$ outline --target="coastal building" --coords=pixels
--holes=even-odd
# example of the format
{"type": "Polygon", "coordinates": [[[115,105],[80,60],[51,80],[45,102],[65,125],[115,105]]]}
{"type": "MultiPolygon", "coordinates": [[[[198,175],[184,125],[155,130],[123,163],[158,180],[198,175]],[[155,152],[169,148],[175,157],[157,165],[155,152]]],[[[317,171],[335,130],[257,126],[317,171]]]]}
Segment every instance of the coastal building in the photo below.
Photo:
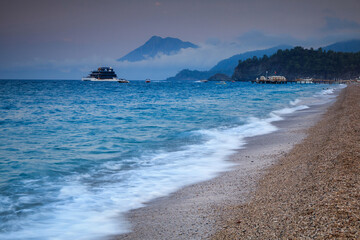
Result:
{"type": "MultiPolygon", "coordinates": [[[[265,83],[282,84],[287,83],[287,81],[286,77],[282,76],[271,76],[267,77],[263,76],[260,76],[260,78],[256,78],[255,82],[258,83],[265,83]]],[[[252,82],[254,82],[253,80],[252,82]]]]}
{"type": "Polygon", "coordinates": [[[296,79],[296,82],[299,83],[306,84],[313,83],[313,79],[311,78],[299,78],[301,79],[296,79]]]}
{"type": "Polygon", "coordinates": [[[285,82],[287,81],[286,77],[282,76],[269,76],[268,79],[269,81],[276,82],[285,82]]]}

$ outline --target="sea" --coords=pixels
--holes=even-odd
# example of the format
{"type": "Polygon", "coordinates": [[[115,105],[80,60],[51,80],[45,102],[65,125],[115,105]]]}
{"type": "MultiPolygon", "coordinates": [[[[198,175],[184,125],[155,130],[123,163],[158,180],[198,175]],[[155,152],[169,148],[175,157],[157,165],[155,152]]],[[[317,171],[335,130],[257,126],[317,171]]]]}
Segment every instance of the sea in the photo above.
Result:
{"type": "Polygon", "coordinates": [[[228,156],[246,147],[246,138],[267,134],[278,130],[273,123],[285,119],[287,115],[333,100],[335,90],[345,86],[339,85],[307,84],[254,84],[246,82],[229,82],[221,85],[215,82],[178,81],[132,81],[126,85],[115,82],[85,82],[76,80],[0,80],[0,239],[6,240],[27,239],[31,240],[54,239],[100,239],[109,235],[125,233],[130,230],[130,224],[123,215],[130,210],[142,207],[149,201],[169,194],[184,186],[210,179],[234,167],[228,156]]]}

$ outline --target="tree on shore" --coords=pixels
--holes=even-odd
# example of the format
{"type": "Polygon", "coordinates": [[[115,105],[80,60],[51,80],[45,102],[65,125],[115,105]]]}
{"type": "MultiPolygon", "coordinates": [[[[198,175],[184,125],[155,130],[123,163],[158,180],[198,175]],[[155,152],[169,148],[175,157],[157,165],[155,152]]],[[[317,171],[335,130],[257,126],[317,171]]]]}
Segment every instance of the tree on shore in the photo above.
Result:
{"type": "Polygon", "coordinates": [[[253,80],[261,75],[265,76],[267,71],[270,75],[275,74],[278,75],[282,75],[291,80],[298,78],[302,78],[309,77],[319,79],[349,79],[357,77],[360,75],[360,52],[354,53],[335,52],[330,50],[326,51],[321,48],[316,50],[312,49],[305,49],[301,47],[296,47],[290,50],[278,50],[276,53],[269,57],[265,55],[261,58],[254,57],[239,62],[232,77],[236,80],[253,80]]]}

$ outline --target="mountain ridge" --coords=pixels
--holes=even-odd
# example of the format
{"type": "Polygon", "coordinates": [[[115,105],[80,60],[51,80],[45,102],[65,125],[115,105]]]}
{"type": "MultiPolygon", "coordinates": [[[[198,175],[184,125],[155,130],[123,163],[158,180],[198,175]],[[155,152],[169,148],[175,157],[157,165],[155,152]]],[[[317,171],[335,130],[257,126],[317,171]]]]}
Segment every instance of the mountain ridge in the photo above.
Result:
{"type": "Polygon", "coordinates": [[[330,50],[338,52],[359,52],[360,50],[360,39],[351,39],[353,40],[342,41],[331,44],[323,48],[325,50],[330,50]]]}
{"type": "Polygon", "coordinates": [[[184,69],[182,70],[173,77],[166,78],[169,80],[196,80],[207,79],[217,73],[224,74],[230,76],[233,74],[235,68],[238,64],[238,60],[244,60],[248,58],[257,57],[261,57],[264,55],[271,55],[281,48],[282,50],[294,47],[290,45],[279,45],[274,47],[266,49],[251,51],[246,52],[234,55],[231,57],[220,61],[213,67],[207,71],[203,71],[184,69]]]}
{"type": "MultiPolygon", "coordinates": [[[[250,51],[239,54],[234,55],[231,57],[220,61],[213,67],[207,71],[203,71],[184,69],[182,70],[173,77],[166,78],[169,80],[194,80],[207,79],[217,73],[221,73],[230,76],[232,76],[237,65],[239,60],[243,61],[250,58],[256,57],[258,58],[266,55],[269,57],[274,54],[279,50],[291,49],[294,46],[286,45],[280,45],[278,46],[261,50],[250,51]]],[[[360,39],[351,39],[353,40],[342,41],[331,44],[324,47],[322,49],[327,51],[342,52],[360,52],[360,39]]]]}
{"type": "Polygon", "coordinates": [[[160,54],[171,55],[178,53],[181,49],[192,48],[198,48],[198,46],[190,42],[185,42],[177,38],[167,37],[163,38],[157,35],[153,36],[141,46],[135,49],[124,56],[116,60],[119,61],[124,61],[135,62],[144,60],[155,57],[160,54]]]}
{"type": "Polygon", "coordinates": [[[233,73],[234,69],[237,65],[239,60],[244,60],[248,58],[251,58],[255,56],[257,57],[261,57],[264,55],[269,55],[267,56],[274,54],[277,50],[282,49],[282,50],[286,49],[290,49],[294,47],[290,45],[279,45],[277,46],[260,50],[249,51],[242,53],[234,55],[231,57],[220,61],[213,67],[208,71],[220,71],[220,73],[224,73],[225,74],[230,75],[233,73]],[[228,71],[226,72],[223,71],[228,71]]]}
{"type": "Polygon", "coordinates": [[[288,80],[292,80],[300,78],[309,78],[334,80],[339,79],[352,79],[357,78],[360,74],[360,52],[345,52],[327,51],[320,48],[316,50],[312,49],[305,49],[301,47],[296,47],[289,50],[277,50],[279,51],[269,57],[265,56],[262,58],[250,58],[244,61],[240,61],[231,78],[236,81],[246,81],[253,80],[262,75],[264,76],[267,72],[271,74],[274,73],[278,75],[285,76],[288,80]]]}

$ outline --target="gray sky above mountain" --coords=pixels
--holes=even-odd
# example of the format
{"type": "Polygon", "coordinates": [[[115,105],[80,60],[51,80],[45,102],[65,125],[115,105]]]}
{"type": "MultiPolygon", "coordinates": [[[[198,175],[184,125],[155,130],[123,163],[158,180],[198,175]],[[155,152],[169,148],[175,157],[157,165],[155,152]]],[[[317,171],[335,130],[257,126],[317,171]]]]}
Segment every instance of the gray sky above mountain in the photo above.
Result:
{"type": "Polygon", "coordinates": [[[158,59],[152,62],[144,62],[133,65],[115,65],[125,76],[138,68],[149,69],[156,71],[178,71],[185,67],[205,69],[211,67],[220,60],[243,51],[265,48],[281,44],[288,44],[318,47],[342,40],[360,37],[360,0],[240,0],[160,0],[156,1],[126,0],[104,0],[100,1],[90,0],[1,0],[0,5],[0,78],[79,78],[97,65],[116,64],[114,61],[143,44],[153,35],[176,37],[184,41],[189,41],[200,46],[198,50],[184,51],[177,57],[158,59]]]}

